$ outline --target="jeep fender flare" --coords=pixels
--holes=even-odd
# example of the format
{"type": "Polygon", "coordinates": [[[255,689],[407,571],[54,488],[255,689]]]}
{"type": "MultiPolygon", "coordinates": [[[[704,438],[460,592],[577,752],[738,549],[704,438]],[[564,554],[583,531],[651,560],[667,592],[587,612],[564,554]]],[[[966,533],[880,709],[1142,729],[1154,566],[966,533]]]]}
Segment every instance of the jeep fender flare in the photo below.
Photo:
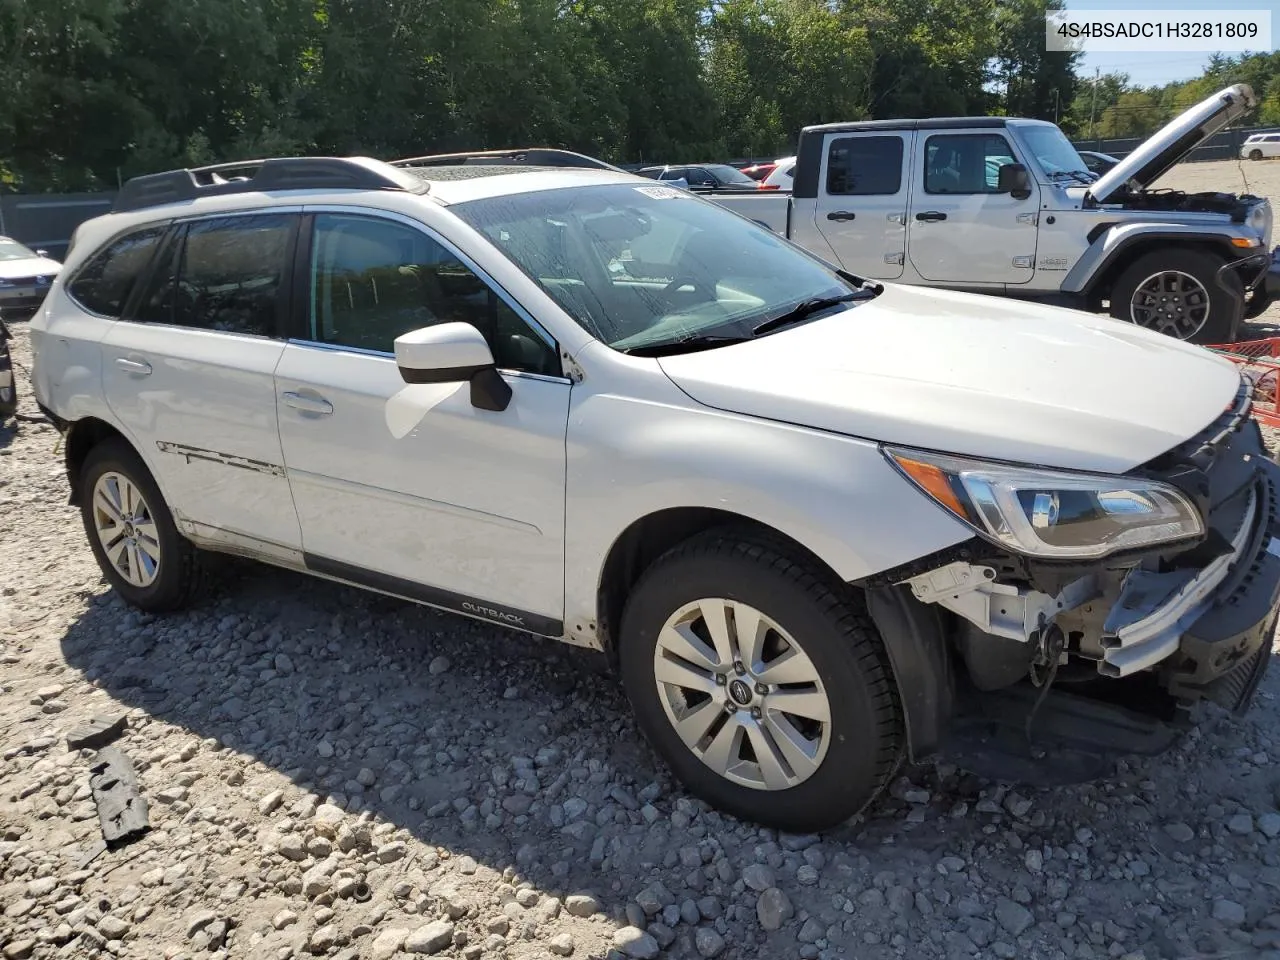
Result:
{"type": "MultiPolygon", "coordinates": [[[[1060,288],[1064,293],[1077,294],[1087,298],[1104,294],[1105,288],[1138,253],[1162,244],[1209,247],[1222,253],[1231,261],[1255,255],[1263,249],[1257,245],[1244,248],[1233,246],[1232,239],[1257,240],[1253,234],[1232,225],[1206,225],[1192,229],[1180,224],[1130,222],[1111,226],[1102,230],[1064,278],[1060,288]]],[[[1223,286],[1235,300],[1239,296],[1229,287],[1223,286]]]]}

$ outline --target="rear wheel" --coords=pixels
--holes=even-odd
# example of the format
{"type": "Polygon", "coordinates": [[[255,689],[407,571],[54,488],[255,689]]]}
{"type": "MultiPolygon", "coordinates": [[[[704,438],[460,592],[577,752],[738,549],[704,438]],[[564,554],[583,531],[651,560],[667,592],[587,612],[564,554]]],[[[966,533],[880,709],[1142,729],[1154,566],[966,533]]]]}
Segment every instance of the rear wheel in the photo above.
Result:
{"type": "Polygon", "coordinates": [[[152,476],[136,452],[123,441],[109,440],[93,448],[86,457],[81,473],[80,492],[82,518],[91,548],[100,567],[113,589],[132,605],[151,612],[169,611],[189,605],[204,580],[197,549],[178,533],[171,514],[152,476]]]}
{"type": "Polygon", "coordinates": [[[643,732],[676,775],[695,795],[735,816],[785,830],[804,832],[829,828],[853,816],[873,800],[897,766],[902,751],[902,720],[884,648],[869,618],[819,572],[768,542],[735,537],[731,530],[702,535],[668,552],[647,571],[627,601],[621,625],[620,666],[625,689],[643,732]]]}
{"type": "Polygon", "coordinates": [[[12,360],[8,347],[9,332],[0,319],[0,424],[16,413],[18,404],[17,399],[16,381],[13,371],[12,360]]]}
{"type": "Polygon", "coordinates": [[[1153,251],[1138,257],[1118,278],[1110,292],[1110,312],[1113,317],[1182,340],[1198,344],[1224,343],[1230,340],[1235,332],[1243,306],[1243,286],[1237,273],[1229,270],[1224,279],[1237,292],[1234,298],[1216,282],[1217,270],[1226,262],[1223,258],[1203,251],[1173,248],[1153,251]]]}
{"type": "Polygon", "coordinates": [[[1253,149],[1249,155],[1249,159],[1253,161],[1257,161],[1262,160],[1263,156],[1262,152],[1258,149],[1253,149]]]}

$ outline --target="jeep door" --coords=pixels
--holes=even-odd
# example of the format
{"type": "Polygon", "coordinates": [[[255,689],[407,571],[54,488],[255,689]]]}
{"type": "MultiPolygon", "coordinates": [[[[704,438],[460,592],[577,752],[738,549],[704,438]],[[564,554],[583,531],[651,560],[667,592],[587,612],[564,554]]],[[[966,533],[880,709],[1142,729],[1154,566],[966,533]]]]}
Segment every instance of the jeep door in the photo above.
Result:
{"type": "MultiPolygon", "coordinates": [[[[906,220],[910,179],[907,170],[911,159],[912,131],[863,133],[836,133],[825,136],[819,176],[818,196],[811,228],[826,241],[845,269],[859,276],[891,280],[903,275],[907,238],[906,220]]],[[[822,247],[797,237],[797,241],[816,250],[822,247]]]]}
{"type": "Polygon", "coordinates": [[[298,286],[293,332],[275,375],[281,438],[308,569],[384,591],[550,636],[561,634],[567,419],[571,384],[561,371],[558,349],[553,340],[470,260],[419,221],[367,208],[308,207],[295,268],[298,286]],[[468,382],[406,384],[394,359],[394,339],[412,330],[453,320],[474,324],[485,336],[513,396],[505,410],[492,411],[473,405],[468,382]]]}
{"type": "Polygon", "coordinates": [[[917,132],[909,225],[908,255],[915,270],[923,279],[948,285],[974,287],[1029,283],[1035,274],[1039,188],[1032,178],[1030,195],[1020,198],[999,190],[999,168],[1011,162],[1025,163],[1003,128],[921,131],[917,132]]]}

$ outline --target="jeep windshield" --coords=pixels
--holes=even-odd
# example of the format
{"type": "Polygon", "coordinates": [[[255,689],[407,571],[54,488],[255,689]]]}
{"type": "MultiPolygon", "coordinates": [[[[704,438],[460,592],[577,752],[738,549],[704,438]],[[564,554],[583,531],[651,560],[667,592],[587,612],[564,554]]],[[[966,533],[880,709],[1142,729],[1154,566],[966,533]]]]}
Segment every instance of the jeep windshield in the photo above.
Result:
{"type": "Polygon", "coordinates": [[[809,318],[853,307],[858,299],[875,295],[762,226],[682,190],[650,183],[614,183],[489,198],[453,205],[449,209],[481,232],[589,333],[618,351],[654,353],[703,349],[748,339],[809,318]]]}
{"type": "Polygon", "coordinates": [[[1068,174],[1077,175],[1083,182],[1092,182],[1095,178],[1076,149],[1058,127],[1049,125],[1027,125],[1019,129],[1022,140],[1034,155],[1045,173],[1052,177],[1068,174]]]}

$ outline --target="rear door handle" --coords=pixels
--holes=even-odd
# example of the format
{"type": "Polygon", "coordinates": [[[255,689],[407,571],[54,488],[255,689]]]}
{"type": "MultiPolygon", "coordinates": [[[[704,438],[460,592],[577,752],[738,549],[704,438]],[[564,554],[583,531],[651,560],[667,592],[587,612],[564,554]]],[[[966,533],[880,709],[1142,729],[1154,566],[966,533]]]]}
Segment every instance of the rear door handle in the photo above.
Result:
{"type": "Polygon", "coordinates": [[[947,220],[947,214],[939,211],[926,211],[915,214],[915,219],[919,221],[932,222],[947,220]]]}
{"type": "Polygon", "coordinates": [[[332,404],[323,398],[315,396],[308,396],[294,392],[285,392],[282,396],[287,405],[301,411],[322,415],[332,414],[333,410],[332,404]]]}
{"type": "Polygon", "coordinates": [[[826,218],[831,221],[850,221],[856,219],[856,213],[848,211],[834,211],[827,214],[826,218]]]}
{"type": "Polygon", "coordinates": [[[131,375],[140,376],[147,376],[151,374],[152,368],[148,362],[136,360],[124,357],[117,357],[114,364],[121,370],[131,375]]]}

